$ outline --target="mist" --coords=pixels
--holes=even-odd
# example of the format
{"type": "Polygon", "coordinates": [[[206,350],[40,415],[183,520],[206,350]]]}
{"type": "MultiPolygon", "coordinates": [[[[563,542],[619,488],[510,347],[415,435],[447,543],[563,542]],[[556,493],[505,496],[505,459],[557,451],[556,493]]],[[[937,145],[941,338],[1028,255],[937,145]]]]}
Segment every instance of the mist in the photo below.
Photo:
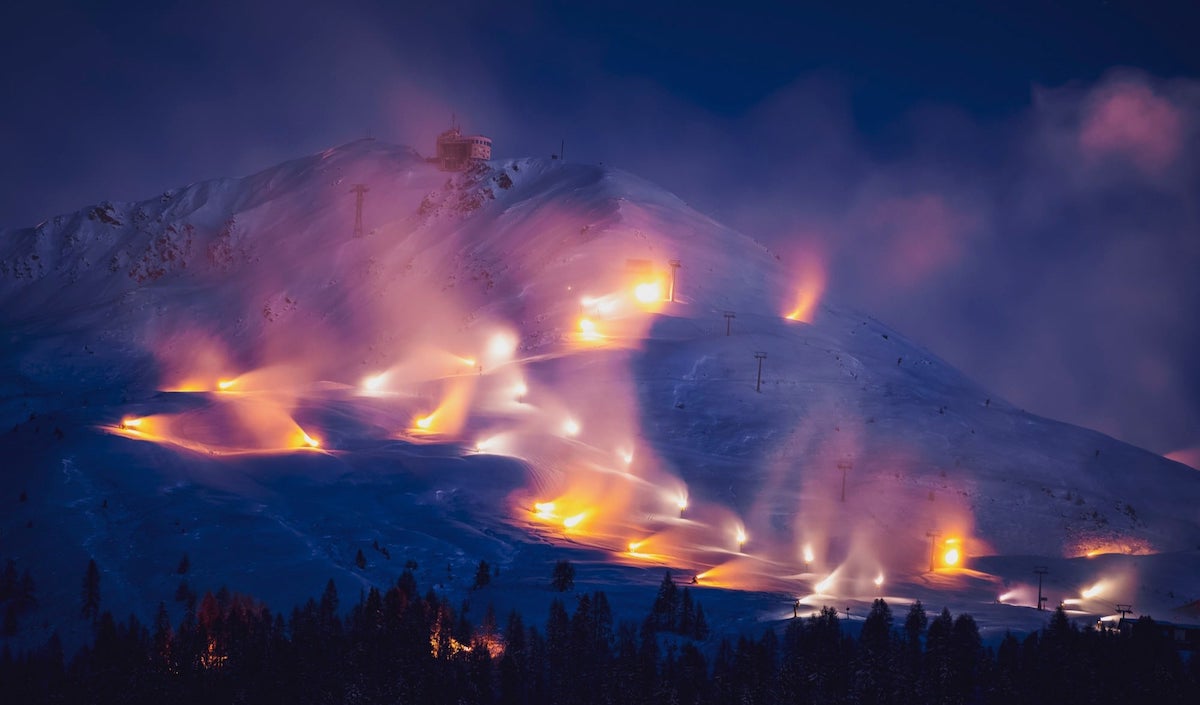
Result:
{"type": "MultiPolygon", "coordinates": [[[[624,169],[660,184],[700,211],[790,256],[823,261],[828,300],[861,310],[901,330],[1009,401],[1036,413],[1086,426],[1164,454],[1200,446],[1200,374],[1195,365],[1200,339],[1193,309],[1200,298],[1200,220],[1194,195],[1200,191],[1200,84],[1193,78],[1112,65],[1045,82],[1008,76],[993,91],[1013,98],[1004,110],[987,109],[978,97],[987,87],[955,84],[960,92],[920,92],[884,111],[849,63],[773,59],[751,78],[727,68],[753,61],[719,53],[720,37],[699,29],[685,52],[650,65],[653,29],[611,21],[589,32],[581,27],[597,18],[538,12],[534,3],[486,9],[453,2],[417,12],[370,2],[344,7],[266,3],[189,7],[8,9],[28,32],[3,49],[5,64],[29,70],[5,72],[6,93],[22,99],[0,118],[6,191],[0,198],[0,221],[7,227],[27,226],[101,200],[129,201],[209,177],[237,176],[367,135],[427,151],[454,114],[466,129],[493,137],[497,157],[546,156],[565,146],[564,158],[624,169]]],[[[727,41],[740,46],[743,26],[731,22],[727,41]]]]}

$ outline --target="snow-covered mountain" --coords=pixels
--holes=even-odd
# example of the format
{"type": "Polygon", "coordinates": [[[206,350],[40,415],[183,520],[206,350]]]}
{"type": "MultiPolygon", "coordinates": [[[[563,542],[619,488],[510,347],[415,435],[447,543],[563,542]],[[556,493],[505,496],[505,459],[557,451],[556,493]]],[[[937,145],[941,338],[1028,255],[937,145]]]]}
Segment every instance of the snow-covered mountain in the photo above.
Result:
{"type": "Polygon", "coordinates": [[[411,150],[365,139],[243,178],[202,182],[135,203],[103,203],[23,229],[0,231],[0,416],[5,470],[0,476],[0,560],[12,559],[38,581],[39,616],[24,621],[31,639],[77,622],[79,583],[89,555],[102,567],[105,606],[121,612],[171,599],[181,578],[201,590],[223,584],[285,606],[317,592],[331,575],[346,589],[393,581],[407,560],[417,560],[421,581],[464,596],[479,559],[502,568],[485,599],[520,606],[544,589],[552,560],[568,556],[580,563],[580,587],[602,587],[635,608],[666,565],[697,578],[715,615],[733,619],[750,600],[765,618],[789,616],[794,598],[816,606],[886,596],[986,611],[998,625],[1029,623],[1033,611],[989,603],[1033,604],[1033,565],[1048,565],[1047,594],[1101,616],[1123,601],[1159,614],[1200,598],[1200,472],[1088,430],[1031,415],[1002,401],[906,337],[870,318],[819,299],[822,282],[812,263],[783,261],[760,244],[711,220],[654,185],[615,169],[537,159],[495,161],[459,174],[442,173],[411,150]],[[365,184],[362,237],[355,237],[355,184],[365,184]],[[182,577],[176,567],[185,552],[192,567],[182,577]]]}

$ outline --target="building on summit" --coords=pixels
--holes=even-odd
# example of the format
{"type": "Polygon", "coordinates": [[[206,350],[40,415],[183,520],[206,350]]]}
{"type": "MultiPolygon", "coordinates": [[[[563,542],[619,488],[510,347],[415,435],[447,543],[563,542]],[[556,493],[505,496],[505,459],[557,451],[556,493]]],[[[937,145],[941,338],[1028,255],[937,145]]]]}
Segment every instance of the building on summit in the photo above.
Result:
{"type": "Polygon", "coordinates": [[[442,171],[463,171],[475,162],[491,160],[492,140],[484,135],[463,135],[461,130],[455,123],[452,127],[439,135],[436,142],[436,157],[431,159],[442,171]]]}

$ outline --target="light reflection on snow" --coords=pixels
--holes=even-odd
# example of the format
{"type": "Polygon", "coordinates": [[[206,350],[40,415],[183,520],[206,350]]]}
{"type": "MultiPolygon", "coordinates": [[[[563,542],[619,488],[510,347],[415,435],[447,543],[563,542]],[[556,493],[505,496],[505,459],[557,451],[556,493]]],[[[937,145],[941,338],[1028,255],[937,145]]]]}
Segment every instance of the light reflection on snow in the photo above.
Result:
{"type": "MultiPolygon", "coordinates": [[[[456,302],[441,302],[423,317],[435,319],[416,339],[371,359],[338,360],[334,377],[357,402],[384,408],[391,438],[455,446],[463,451],[531,459],[545,485],[515,493],[510,502],[511,518],[550,537],[605,550],[617,561],[663,564],[691,571],[699,585],[785,591],[808,599],[879,596],[887,578],[890,591],[935,563],[932,579],[948,584],[968,577],[979,548],[968,503],[938,489],[937,501],[895,509],[857,506],[859,486],[886,476],[860,460],[841,473],[836,469],[859,450],[860,438],[826,449],[810,437],[797,446],[813,457],[801,483],[786,485],[797,468],[771,468],[771,480],[752,506],[715,493],[711,486],[690,490],[643,434],[640,401],[626,360],[602,357],[617,348],[632,349],[644,344],[664,304],[667,264],[632,255],[598,267],[593,281],[573,276],[571,285],[553,287],[560,307],[535,313],[543,338],[536,338],[529,323],[462,315],[456,302]],[[546,371],[572,354],[587,360],[586,375],[546,371]],[[931,547],[922,537],[926,523],[948,537],[931,547]],[[769,505],[778,499],[792,524],[781,531],[775,524],[782,511],[769,505]],[[880,521],[876,513],[888,509],[901,514],[880,521]],[[848,493],[829,491],[849,479],[848,493]]],[[[253,413],[239,413],[239,426],[253,441],[222,445],[211,438],[192,439],[170,415],[129,417],[113,433],[205,452],[317,450],[340,438],[328,428],[301,428],[294,415],[298,399],[312,399],[322,365],[237,365],[214,343],[191,369],[172,366],[177,390],[216,397],[215,404],[255,403],[253,413]]],[[[771,299],[760,314],[812,323],[827,283],[820,261],[813,257],[797,267],[792,299],[771,299]]],[[[1087,600],[1102,595],[1099,582],[1072,599],[1087,600]]],[[[836,426],[841,439],[854,433],[836,426]]],[[[1089,546],[1089,554],[1111,546],[1089,546]]],[[[800,427],[799,435],[820,433],[800,427]]],[[[998,601],[1013,599],[1009,590],[998,601]]]]}

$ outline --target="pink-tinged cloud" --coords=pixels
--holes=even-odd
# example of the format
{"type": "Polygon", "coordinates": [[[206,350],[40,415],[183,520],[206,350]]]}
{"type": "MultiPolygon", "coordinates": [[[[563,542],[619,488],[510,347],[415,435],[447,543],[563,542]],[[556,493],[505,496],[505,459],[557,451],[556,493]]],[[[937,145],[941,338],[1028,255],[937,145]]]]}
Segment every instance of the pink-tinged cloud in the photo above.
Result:
{"type": "Polygon", "coordinates": [[[876,250],[874,260],[882,263],[892,284],[904,287],[910,287],[958,262],[967,251],[967,239],[977,223],[977,219],[952,207],[939,193],[924,193],[908,197],[889,197],[878,202],[869,211],[866,224],[872,233],[864,244],[876,250]]]}
{"type": "Polygon", "coordinates": [[[1164,457],[1189,466],[1200,471],[1200,446],[1196,447],[1181,449],[1166,454],[1164,457]]]}
{"type": "Polygon", "coordinates": [[[1182,148],[1184,130],[1182,113],[1170,100],[1157,94],[1149,87],[1141,83],[1122,81],[1100,88],[1092,95],[1085,108],[1079,135],[1079,145],[1086,159],[1096,161],[1113,156],[1124,157],[1149,175],[1158,175],[1173,163],[1182,148]]]}

